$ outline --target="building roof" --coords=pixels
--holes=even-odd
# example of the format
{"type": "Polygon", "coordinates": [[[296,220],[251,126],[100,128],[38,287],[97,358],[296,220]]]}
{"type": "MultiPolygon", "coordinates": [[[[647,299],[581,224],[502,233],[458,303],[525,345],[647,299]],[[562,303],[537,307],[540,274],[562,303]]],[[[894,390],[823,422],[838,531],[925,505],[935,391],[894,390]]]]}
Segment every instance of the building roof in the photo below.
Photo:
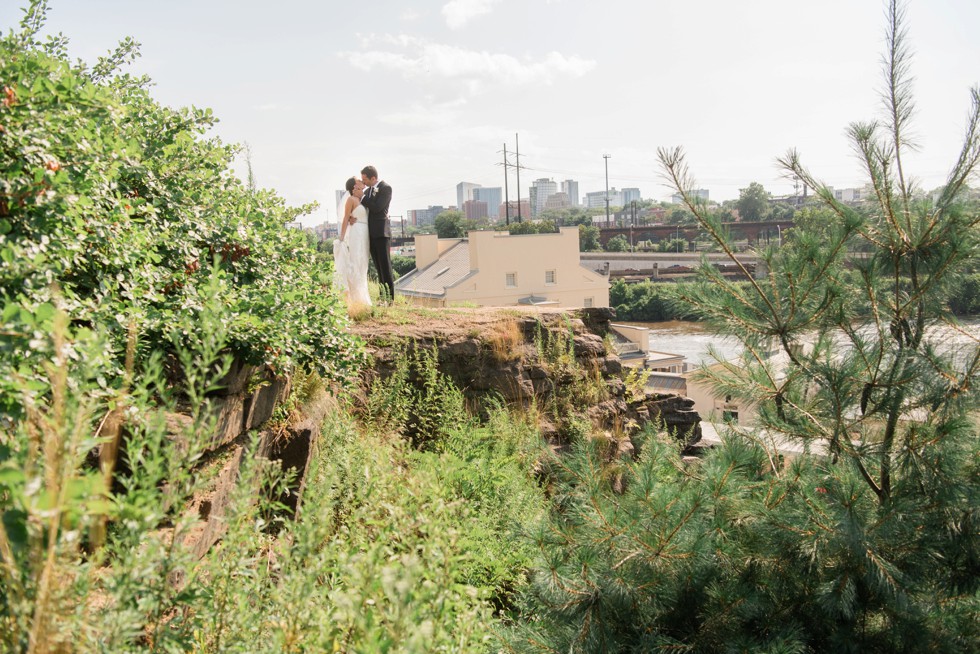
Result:
{"type": "Polygon", "coordinates": [[[686,378],[680,375],[665,373],[653,373],[648,376],[646,383],[646,387],[654,390],[665,391],[680,393],[687,393],[687,382],[686,378]]]}
{"type": "Polygon", "coordinates": [[[652,350],[647,351],[647,361],[650,363],[657,363],[685,359],[684,355],[652,350]]]}
{"type": "Polygon", "coordinates": [[[462,281],[472,273],[470,266],[469,246],[467,240],[463,239],[444,253],[430,265],[421,270],[415,269],[397,280],[395,286],[399,292],[410,295],[443,296],[447,288],[453,287],[462,281]]]}

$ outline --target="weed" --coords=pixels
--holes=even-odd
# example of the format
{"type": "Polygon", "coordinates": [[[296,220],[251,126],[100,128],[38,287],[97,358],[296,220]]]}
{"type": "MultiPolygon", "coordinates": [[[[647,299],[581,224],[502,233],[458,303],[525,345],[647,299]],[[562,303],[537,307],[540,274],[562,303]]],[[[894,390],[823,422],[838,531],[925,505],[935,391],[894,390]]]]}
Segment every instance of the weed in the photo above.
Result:
{"type": "Polygon", "coordinates": [[[487,343],[494,360],[500,362],[505,362],[523,359],[524,335],[519,322],[513,318],[508,318],[493,325],[487,338],[487,343]]]}

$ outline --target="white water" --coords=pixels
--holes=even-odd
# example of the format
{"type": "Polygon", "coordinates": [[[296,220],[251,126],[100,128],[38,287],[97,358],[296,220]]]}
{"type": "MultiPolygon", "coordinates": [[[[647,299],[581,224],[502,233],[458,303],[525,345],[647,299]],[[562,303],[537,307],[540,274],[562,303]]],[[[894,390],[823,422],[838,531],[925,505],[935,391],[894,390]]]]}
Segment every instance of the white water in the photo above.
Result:
{"type": "MultiPolygon", "coordinates": [[[[713,364],[715,360],[708,352],[713,345],[723,360],[737,357],[742,349],[738,341],[733,337],[725,337],[710,333],[702,323],[683,321],[672,321],[668,322],[631,322],[626,324],[650,328],[650,349],[683,355],[692,368],[704,363],[713,364]]],[[[961,331],[947,327],[933,328],[925,337],[941,351],[953,351],[958,360],[965,360],[976,349],[980,333],[980,318],[962,319],[961,331]]]]}

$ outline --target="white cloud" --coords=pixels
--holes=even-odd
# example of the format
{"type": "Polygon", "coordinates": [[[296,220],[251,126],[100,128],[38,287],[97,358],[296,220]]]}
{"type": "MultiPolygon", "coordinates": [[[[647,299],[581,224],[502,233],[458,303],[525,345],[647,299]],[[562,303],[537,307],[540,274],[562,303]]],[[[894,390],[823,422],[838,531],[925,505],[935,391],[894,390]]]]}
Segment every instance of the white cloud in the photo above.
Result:
{"type": "Polygon", "coordinates": [[[405,109],[379,116],[381,122],[401,127],[424,128],[444,126],[456,120],[460,116],[460,111],[467,103],[466,98],[460,98],[447,102],[436,102],[430,98],[424,103],[413,103],[405,109]]]}
{"type": "Polygon", "coordinates": [[[406,35],[386,35],[379,37],[373,35],[362,39],[365,45],[387,43],[402,51],[378,50],[340,53],[353,67],[366,71],[385,69],[407,76],[455,79],[465,78],[473,92],[486,82],[496,82],[508,85],[518,85],[534,83],[549,83],[559,77],[574,78],[583,76],[595,68],[596,64],[594,60],[552,52],[537,60],[527,58],[519,59],[511,55],[465,49],[450,45],[437,43],[406,35]]]}
{"type": "Polygon", "coordinates": [[[481,15],[491,13],[493,5],[497,4],[500,0],[451,0],[442,6],[442,13],[446,20],[447,25],[452,29],[458,29],[473,19],[481,15]]]}

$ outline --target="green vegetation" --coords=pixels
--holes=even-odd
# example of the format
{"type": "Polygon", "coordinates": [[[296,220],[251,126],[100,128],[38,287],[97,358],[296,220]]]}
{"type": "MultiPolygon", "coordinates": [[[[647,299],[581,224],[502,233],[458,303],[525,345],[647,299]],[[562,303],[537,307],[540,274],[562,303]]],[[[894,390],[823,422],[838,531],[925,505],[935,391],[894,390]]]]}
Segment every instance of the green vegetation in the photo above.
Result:
{"type": "Polygon", "coordinates": [[[605,250],[609,252],[626,252],[630,251],[630,244],[624,235],[618,235],[609,239],[606,244],[605,250]]]}
{"type": "Polygon", "coordinates": [[[642,282],[628,285],[624,280],[616,280],[610,287],[610,306],[615,307],[617,319],[625,321],[656,322],[675,320],[697,320],[698,314],[694,309],[683,301],[684,294],[691,285],[687,283],[670,283],[642,282]]]}
{"type": "Polygon", "coordinates": [[[512,234],[529,234],[556,233],[558,229],[554,222],[547,220],[543,220],[536,222],[527,220],[520,222],[512,222],[509,226],[505,225],[497,225],[497,231],[508,231],[512,234]]]}
{"type": "Polygon", "coordinates": [[[345,311],[332,294],[323,292],[329,284],[331,270],[314,266],[316,256],[303,233],[283,227],[306,208],[290,209],[270,191],[252,191],[231,173],[230,165],[235,149],[205,135],[214,120],[209,110],[167,108],[155,102],[148,93],[149,80],[120,73],[117,68],[138,55],[134,41],[124,40],[119,49],[90,67],[68,60],[63,39],[36,40],[46,9],[44,2],[33,2],[20,28],[0,38],[0,77],[3,81],[0,144],[0,305],[0,406],[7,413],[19,406],[14,379],[27,377],[43,394],[46,382],[39,369],[47,354],[36,337],[51,330],[55,304],[64,308],[74,329],[94,330],[106,340],[107,353],[99,362],[105,380],[122,380],[122,359],[129,330],[137,330],[138,357],[189,337],[180,326],[201,311],[201,287],[217,283],[224,304],[229,348],[283,373],[299,365],[313,367],[329,379],[349,375],[356,363],[353,342],[344,332],[345,311]]]}
{"type": "Polygon", "coordinates": [[[475,227],[475,223],[471,226],[461,211],[444,211],[435,217],[434,226],[435,230],[439,238],[463,238],[468,230],[475,227]]]}
{"type": "Polygon", "coordinates": [[[753,222],[765,220],[770,212],[769,195],[762,185],[756,182],[751,182],[749,186],[740,190],[739,198],[736,204],[741,220],[753,222]]]}
{"type": "Polygon", "coordinates": [[[591,225],[579,225],[579,238],[580,252],[588,252],[601,251],[602,247],[599,238],[600,234],[600,230],[597,226],[591,225]]]}
{"type": "MultiPolygon", "coordinates": [[[[544,573],[533,598],[548,618],[534,620],[535,640],[557,650],[603,650],[683,648],[689,651],[850,651],[873,652],[968,651],[976,644],[980,553],[977,473],[980,352],[975,343],[961,352],[940,347],[932,339],[957,325],[947,308],[950,283],[977,260],[979,215],[960,203],[960,195],[980,160],[980,91],[974,89],[964,148],[936,202],[918,201],[902,164],[912,104],[902,8],[891,2],[886,61],[888,116],[880,123],[857,123],[849,130],[878,197],[867,213],[841,203],[803,167],[794,150],[781,160],[785,169],[814,189],[836,218],[825,240],[800,233],[788,247],[763,253],[770,274],[737,287],[706,267],[706,280],[689,294],[711,326],[745,345],[745,360],[701,374],[720,392],[757,407],[761,430],[734,429],[719,454],[707,458],[697,472],[678,475],[667,451],[641,454],[625,499],[603,497],[604,490],[585,484],[540,539],[544,573]],[[825,456],[805,456],[784,468],[766,432],[827,450],[825,456]],[[855,274],[845,272],[845,254],[857,243],[871,255],[853,262],[855,274]],[[669,499],[660,484],[668,479],[669,499]]],[[[679,149],[659,152],[664,171],[680,193],[697,186],[679,149]]],[[[717,219],[687,197],[688,207],[725,252],[733,251],[717,219]]],[[[571,468],[580,479],[590,460],[584,457],[571,468]]]]}

